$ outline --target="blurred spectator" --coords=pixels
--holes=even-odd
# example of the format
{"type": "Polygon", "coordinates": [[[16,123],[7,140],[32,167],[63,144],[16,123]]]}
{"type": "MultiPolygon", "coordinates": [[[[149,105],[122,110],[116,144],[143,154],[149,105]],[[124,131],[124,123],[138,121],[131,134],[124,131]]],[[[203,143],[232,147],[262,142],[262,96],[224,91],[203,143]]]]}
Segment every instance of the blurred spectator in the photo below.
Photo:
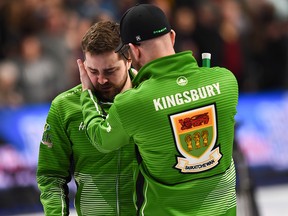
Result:
{"type": "Polygon", "coordinates": [[[43,26],[41,30],[37,32],[37,36],[41,45],[41,49],[42,55],[49,57],[54,66],[54,70],[57,70],[57,78],[62,81],[54,84],[55,89],[54,94],[56,94],[68,88],[70,80],[69,81],[68,66],[68,62],[72,54],[73,46],[76,45],[71,45],[71,41],[67,41],[66,33],[69,28],[71,19],[73,21],[74,14],[66,9],[61,3],[56,3],[60,0],[54,0],[55,2],[54,4],[50,3],[46,3],[46,5],[40,9],[42,16],[43,26]]]}
{"type": "Polygon", "coordinates": [[[285,77],[287,77],[287,56],[288,52],[287,45],[287,30],[285,31],[283,21],[277,18],[274,5],[264,0],[253,3],[247,0],[248,13],[250,21],[246,49],[245,70],[246,74],[245,87],[246,91],[257,91],[281,89],[285,89],[285,77]]]}
{"type": "Polygon", "coordinates": [[[10,61],[1,61],[0,64],[0,107],[12,107],[20,105],[23,103],[23,98],[18,89],[19,77],[20,76],[18,68],[16,64],[10,61]]]}
{"type": "Polygon", "coordinates": [[[177,8],[176,7],[173,17],[174,22],[172,23],[173,27],[173,29],[177,32],[176,37],[175,48],[176,52],[179,52],[187,50],[192,50],[194,55],[199,57],[200,56],[197,45],[195,42],[194,36],[196,25],[196,17],[195,12],[190,8],[185,6],[181,6],[177,8]]]}
{"type": "MultiPolygon", "coordinates": [[[[222,39],[219,31],[219,27],[221,23],[220,14],[220,8],[212,1],[207,0],[203,0],[197,5],[196,9],[197,23],[195,31],[195,42],[197,45],[199,50],[199,54],[206,52],[208,52],[212,54],[211,62],[211,66],[222,66],[223,46],[223,39],[222,39]]],[[[195,56],[199,63],[201,60],[201,56],[195,56]]]]}
{"type": "Polygon", "coordinates": [[[130,7],[135,5],[140,2],[141,3],[147,3],[147,1],[143,1],[131,0],[123,0],[119,1],[115,0],[114,2],[115,2],[117,8],[116,17],[115,15],[116,20],[120,21],[120,20],[122,16],[129,7],[130,9],[130,7]]]}
{"type": "Polygon", "coordinates": [[[103,15],[110,17],[113,19],[115,18],[116,13],[117,9],[115,7],[115,2],[110,0],[100,0],[96,1],[86,0],[85,2],[81,1],[79,9],[79,13],[81,17],[89,18],[92,19],[97,16],[100,17],[103,15]]]}
{"type": "Polygon", "coordinates": [[[266,21],[265,26],[264,32],[265,38],[265,45],[263,50],[262,57],[260,54],[260,60],[259,65],[262,65],[263,74],[261,78],[260,90],[264,90],[283,89],[285,84],[283,79],[286,75],[287,71],[287,64],[285,64],[288,55],[287,44],[287,35],[284,34],[284,25],[280,20],[276,19],[275,14],[273,14],[271,18],[266,21]]]}
{"type": "Polygon", "coordinates": [[[0,1],[0,60],[4,58],[5,57],[5,53],[4,49],[5,51],[4,45],[6,40],[6,36],[5,32],[7,31],[6,28],[7,27],[6,24],[5,15],[3,9],[4,11],[4,1],[0,1]]]}
{"type": "Polygon", "coordinates": [[[32,4],[33,0],[26,0],[22,1],[16,0],[2,0],[0,4],[1,35],[0,54],[5,55],[2,57],[7,58],[14,57],[17,53],[17,47],[23,35],[27,33],[27,32],[36,31],[41,28],[41,21],[37,18],[35,9],[32,4]]]}
{"type": "Polygon", "coordinates": [[[42,1],[34,0],[1,0],[0,5],[0,59],[13,60],[17,59],[24,68],[20,67],[23,91],[25,102],[47,102],[59,92],[69,88],[80,82],[75,59],[83,57],[79,46],[81,37],[93,22],[102,19],[119,20],[126,9],[138,3],[147,3],[156,4],[165,11],[177,33],[175,47],[176,51],[192,50],[197,60],[201,63],[201,53],[208,52],[212,53],[211,66],[224,66],[230,69],[236,76],[239,82],[241,92],[247,92],[288,88],[288,15],[287,0],[274,1],[270,0],[196,0],[192,1],[186,0],[125,0],[121,1],[111,0],[46,0],[42,1]],[[22,43],[29,43],[34,44],[30,54],[38,49],[38,57],[34,56],[33,60],[27,60],[27,54],[19,55],[19,47],[22,43]],[[26,40],[27,35],[33,35],[34,39],[26,40]],[[32,88],[41,89],[38,92],[32,88]],[[44,69],[42,65],[48,65],[44,69]]]}
{"type": "Polygon", "coordinates": [[[20,83],[21,87],[21,91],[24,97],[24,101],[27,103],[39,103],[48,102],[58,93],[63,81],[61,74],[62,72],[51,58],[43,53],[41,42],[37,36],[32,34],[24,37],[21,42],[20,53],[18,61],[19,66],[21,74],[21,78],[20,83]]]}
{"type": "Polygon", "coordinates": [[[175,0],[148,0],[148,3],[151,4],[155,5],[162,9],[166,16],[171,22],[173,18],[174,19],[172,16],[172,8],[173,8],[175,4],[175,0]]]}
{"type": "Polygon", "coordinates": [[[242,90],[244,76],[243,75],[244,54],[242,49],[243,25],[243,18],[241,12],[241,6],[237,0],[222,0],[220,6],[222,19],[219,30],[221,37],[223,41],[223,50],[222,63],[221,65],[227,68],[233,72],[236,77],[238,81],[240,90],[242,90]]]}

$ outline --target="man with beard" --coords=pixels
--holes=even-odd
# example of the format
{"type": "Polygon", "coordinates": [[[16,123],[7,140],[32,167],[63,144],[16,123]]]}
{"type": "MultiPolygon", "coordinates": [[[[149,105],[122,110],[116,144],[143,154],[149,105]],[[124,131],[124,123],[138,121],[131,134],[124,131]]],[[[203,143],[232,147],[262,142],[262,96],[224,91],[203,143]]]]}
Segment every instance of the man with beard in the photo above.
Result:
{"type": "MultiPolygon", "coordinates": [[[[81,84],[71,89],[64,92],[57,96],[52,102],[48,115],[40,147],[37,175],[37,181],[41,194],[40,198],[44,209],[45,215],[69,215],[68,184],[74,176],[77,187],[76,195],[74,203],[77,215],[89,215],[93,216],[98,215],[135,215],[136,210],[133,201],[133,193],[134,189],[133,176],[135,165],[135,160],[134,145],[131,143],[125,147],[110,153],[100,153],[90,142],[86,135],[86,125],[83,120],[80,99],[82,88],[81,84]]],[[[119,31],[119,25],[111,21],[101,21],[91,26],[82,39],[82,49],[85,56],[85,67],[88,75],[93,84],[93,97],[96,97],[100,104],[99,108],[105,113],[109,108],[113,102],[115,96],[119,93],[131,88],[131,78],[136,74],[131,68],[131,61],[127,52],[119,54],[114,51],[116,47],[120,44],[119,31]]]]}

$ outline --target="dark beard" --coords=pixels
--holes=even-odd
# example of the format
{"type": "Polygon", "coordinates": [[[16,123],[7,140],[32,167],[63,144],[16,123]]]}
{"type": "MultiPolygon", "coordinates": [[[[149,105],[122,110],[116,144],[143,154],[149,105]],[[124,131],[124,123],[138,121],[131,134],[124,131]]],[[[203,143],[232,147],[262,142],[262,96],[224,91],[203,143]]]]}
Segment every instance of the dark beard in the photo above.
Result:
{"type": "Polygon", "coordinates": [[[106,97],[103,93],[94,91],[94,93],[98,100],[102,102],[113,102],[116,95],[115,96],[111,98],[112,97],[106,97]]]}
{"type": "Polygon", "coordinates": [[[112,95],[115,95],[111,97],[107,96],[109,95],[105,96],[106,95],[100,92],[94,91],[95,94],[98,99],[99,100],[103,102],[113,102],[115,97],[121,92],[125,85],[128,81],[128,74],[127,74],[124,79],[127,80],[119,87],[114,89],[112,95]]]}

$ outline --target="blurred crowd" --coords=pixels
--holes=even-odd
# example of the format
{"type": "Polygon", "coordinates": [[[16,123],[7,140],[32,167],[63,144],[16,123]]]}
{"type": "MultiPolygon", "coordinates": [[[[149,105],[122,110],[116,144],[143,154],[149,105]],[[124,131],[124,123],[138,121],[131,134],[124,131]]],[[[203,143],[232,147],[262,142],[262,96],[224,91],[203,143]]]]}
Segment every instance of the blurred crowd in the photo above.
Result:
{"type": "Polygon", "coordinates": [[[176,32],[176,42],[175,47],[176,51],[192,50],[197,60],[201,65],[201,53],[209,51],[212,55],[211,66],[224,66],[232,71],[238,79],[241,92],[252,92],[288,89],[288,0],[158,0],[73,0],[0,0],[0,107],[7,106],[18,106],[22,104],[49,103],[59,93],[75,85],[80,83],[76,60],[83,57],[81,50],[81,38],[91,25],[98,20],[107,19],[119,21],[126,9],[138,3],[150,3],[155,4],[162,8],[170,20],[173,28],[176,32]]]}

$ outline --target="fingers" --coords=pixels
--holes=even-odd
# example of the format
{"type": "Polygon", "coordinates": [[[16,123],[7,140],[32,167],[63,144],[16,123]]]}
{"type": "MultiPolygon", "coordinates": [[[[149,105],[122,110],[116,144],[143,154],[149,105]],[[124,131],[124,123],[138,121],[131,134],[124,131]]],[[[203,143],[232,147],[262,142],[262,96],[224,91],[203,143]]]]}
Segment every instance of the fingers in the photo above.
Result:
{"type": "Polygon", "coordinates": [[[80,77],[81,79],[81,76],[83,72],[82,73],[83,68],[83,64],[81,59],[77,59],[77,63],[79,71],[80,77]]]}
{"type": "Polygon", "coordinates": [[[80,75],[80,79],[81,77],[85,71],[85,68],[83,63],[81,59],[77,59],[77,63],[80,75]]]}
{"type": "Polygon", "coordinates": [[[93,90],[93,86],[91,82],[89,77],[85,68],[85,66],[81,59],[77,59],[77,63],[79,71],[80,76],[80,80],[82,84],[82,91],[84,91],[88,89],[89,89],[93,90]]]}
{"type": "Polygon", "coordinates": [[[84,90],[84,86],[83,77],[85,75],[83,75],[85,72],[85,68],[83,63],[81,59],[77,59],[77,63],[79,71],[80,76],[80,80],[82,84],[83,91],[87,89],[85,88],[84,90]]]}
{"type": "Polygon", "coordinates": [[[136,76],[138,72],[138,71],[133,68],[131,68],[131,71],[134,76],[136,76]]]}

